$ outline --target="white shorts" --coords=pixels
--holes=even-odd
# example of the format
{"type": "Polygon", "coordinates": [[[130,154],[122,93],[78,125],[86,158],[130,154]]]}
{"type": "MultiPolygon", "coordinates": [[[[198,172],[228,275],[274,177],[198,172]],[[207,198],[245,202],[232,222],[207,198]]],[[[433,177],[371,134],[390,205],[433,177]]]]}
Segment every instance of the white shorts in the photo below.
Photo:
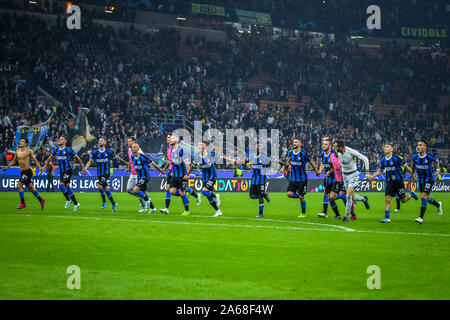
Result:
{"type": "Polygon", "coordinates": [[[132,175],[134,174],[130,175],[127,185],[127,190],[133,189],[137,184],[138,182],[137,175],[132,175]]]}
{"type": "Polygon", "coordinates": [[[343,173],[343,177],[344,187],[346,191],[349,187],[355,188],[357,185],[359,181],[359,173],[360,172],[356,171],[354,173],[348,174],[343,173]]]}

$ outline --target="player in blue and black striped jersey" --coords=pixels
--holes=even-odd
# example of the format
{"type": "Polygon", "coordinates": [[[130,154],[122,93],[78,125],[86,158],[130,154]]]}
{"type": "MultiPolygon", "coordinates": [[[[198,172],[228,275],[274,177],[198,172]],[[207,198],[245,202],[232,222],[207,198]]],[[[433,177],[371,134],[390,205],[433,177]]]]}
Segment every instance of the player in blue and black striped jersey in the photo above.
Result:
{"type": "Polygon", "coordinates": [[[79,156],[70,148],[66,147],[67,139],[64,135],[59,138],[59,147],[55,147],[49,157],[45,163],[44,168],[48,166],[48,165],[52,159],[56,156],[60,172],[60,183],[59,187],[66,199],[65,209],[70,208],[71,200],[74,204],[74,212],[76,212],[80,206],[76,199],[73,191],[70,187],[70,182],[73,171],[72,162],[74,158],[78,161],[81,165],[82,170],[84,170],[84,166],[79,156]]]}
{"type": "Polygon", "coordinates": [[[287,190],[287,196],[290,198],[299,198],[300,200],[301,212],[298,218],[305,218],[306,208],[306,202],[304,197],[307,191],[307,185],[308,181],[306,168],[307,162],[311,165],[315,171],[317,176],[320,176],[317,166],[311,158],[305,151],[301,150],[302,144],[301,140],[298,138],[293,139],[293,149],[289,151],[287,160],[285,164],[280,171],[280,175],[284,170],[285,166],[288,165],[291,167],[291,172],[289,178],[289,184],[287,190]]]}
{"type": "MultiPolygon", "coordinates": [[[[323,212],[317,215],[322,218],[328,218],[327,213],[328,205],[329,203],[335,214],[335,219],[341,218],[339,213],[337,205],[333,199],[329,199],[330,194],[333,190],[333,186],[336,185],[336,181],[334,172],[330,158],[330,156],[334,151],[331,145],[331,138],[327,137],[323,138],[322,151],[320,155],[321,163],[319,171],[320,174],[324,170],[325,177],[323,183],[324,187],[323,208],[323,212]]],[[[338,199],[342,199],[345,204],[346,200],[345,195],[338,194],[338,199]]],[[[343,190],[338,190],[339,193],[343,190]]]]}
{"type": "Polygon", "coordinates": [[[159,167],[156,163],[143,153],[140,153],[140,146],[136,143],[131,146],[132,153],[131,158],[134,168],[136,169],[138,182],[134,188],[134,193],[135,193],[146,202],[146,208],[149,209],[149,214],[155,213],[156,209],[148,195],[146,194],[147,190],[147,185],[150,179],[149,166],[152,165],[159,171],[164,175],[165,171],[159,167]]]}
{"type": "Polygon", "coordinates": [[[112,210],[114,213],[118,204],[115,202],[109,189],[108,182],[110,175],[111,165],[110,167],[111,161],[115,159],[127,165],[127,167],[129,163],[114,154],[114,152],[106,147],[106,139],[102,137],[98,141],[98,148],[92,151],[90,159],[83,170],[83,174],[86,174],[86,172],[92,163],[94,161],[97,165],[97,174],[98,178],[97,187],[101,195],[102,199],[102,204],[101,209],[105,209],[107,204],[105,194],[106,194],[112,205],[112,210]]]}
{"type": "Polygon", "coordinates": [[[215,217],[223,215],[222,214],[219,208],[218,208],[220,204],[219,199],[219,194],[213,194],[214,185],[216,181],[217,177],[216,171],[215,162],[217,156],[214,151],[209,152],[207,149],[209,142],[203,141],[199,142],[199,146],[200,152],[194,155],[194,165],[201,169],[202,175],[202,184],[203,182],[202,194],[207,198],[211,205],[216,211],[214,215],[215,217]]]}
{"type": "Polygon", "coordinates": [[[398,194],[403,204],[413,198],[418,201],[418,196],[412,191],[407,196],[405,193],[405,188],[402,171],[403,166],[412,174],[412,170],[401,157],[394,154],[394,146],[390,143],[386,143],[384,147],[385,156],[381,158],[378,170],[368,178],[371,180],[375,177],[386,171],[385,194],[385,218],[379,221],[383,223],[391,223],[390,219],[391,199],[398,194]]]}
{"type": "Polygon", "coordinates": [[[261,145],[257,144],[256,149],[256,154],[250,153],[247,161],[251,164],[252,175],[251,179],[251,183],[249,193],[251,199],[259,199],[258,205],[259,209],[258,218],[263,218],[264,200],[271,202],[266,189],[267,177],[267,168],[270,167],[271,159],[265,154],[260,154],[260,146],[261,145]]]}
{"type": "MultiPolygon", "coordinates": [[[[172,196],[180,196],[182,200],[185,210],[181,215],[189,215],[189,201],[186,194],[187,184],[190,173],[193,168],[189,161],[189,153],[179,146],[179,138],[173,134],[170,139],[171,143],[170,155],[173,167],[172,168],[172,177],[169,190],[172,196]]],[[[159,210],[163,213],[167,214],[169,213],[169,209],[168,205],[171,204],[166,202],[166,208],[159,210]]]]}
{"type": "Polygon", "coordinates": [[[415,173],[413,176],[414,181],[417,181],[419,189],[421,193],[421,206],[420,217],[415,220],[418,223],[423,224],[423,218],[428,202],[437,207],[439,215],[442,215],[442,203],[435,200],[430,195],[434,183],[436,179],[434,175],[439,176],[439,160],[432,155],[426,152],[427,146],[427,142],[424,140],[419,140],[417,146],[417,153],[412,156],[413,163],[412,168],[413,172],[417,171],[417,176],[415,173]],[[436,167],[434,171],[433,165],[436,167]]]}

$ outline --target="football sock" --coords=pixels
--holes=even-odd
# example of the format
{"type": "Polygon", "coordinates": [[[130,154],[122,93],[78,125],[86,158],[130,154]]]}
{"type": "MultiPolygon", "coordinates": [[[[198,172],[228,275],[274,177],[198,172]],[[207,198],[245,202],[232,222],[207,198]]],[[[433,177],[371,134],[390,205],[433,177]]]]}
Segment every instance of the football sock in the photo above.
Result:
{"type": "Polygon", "coordinates": [[[21,201],[22,204],[25,204],[24,196],[24,192],[22,191],[20,191],[19,194],[21,201]]]}
{"type": "Polygon", "coordinates": [[[426,198],[422,198],[421,201],[421,206],[420,217],[423,219],[427,206],[427,200],[426,198]]]}
{"type": "Polygon", "coordinates": [[[74,205],[78,205],[78,203],[75,197],[73,190],[71,188],[67,188],[67,193],[71,200],[73,201],[74,205]]]}
{"type": "Polygon", "coordinates": [[[302,201],[304,202],[300,202],[302,214],[303,213],[307,212],[306,211],[306,201],[302,201]]]}
{"type": "Polygon", "coordinates": [[[108,198],[112,204],[115,204],[114,200],[110,191],[108,190],[106,193],[106,194],[108,198]]]}
{"type": "Polygon", "coordinates": [[[400,210],[400,205],[401,201],[400,198],[396,198],[396,201],[397,205],[396,209],[400,210]]]}
{"type": "Polygon", "coordinates": [[[101,195],[103,202],[106,202],[105,192],[103,188],[101,189],[99,189],[99,191],[101,195]]]}
{"type": "Polygon", "coordinates": [[[429,203],[437,207],[438,207],[440,206],[438,202],[434,199],[432,198],[434,197],[430,197],[430,199],[428,201],[429,203]]]}
{"type": "Polygon", "coordinates": [[[385,213],[385,218],[389,218],[390,216],[390,210],[386,210],[385,213]]]}
{"type": "Polygon", "coordinates": [[[330,205],[336,216],[339,216],[340,215],[339,212],[337,205],[335,202],[336,201],[330,201],[330,205]]]}
{"type": "MultiPolygon", "coordinates": [[[[181,195],[182,201],[186,211],[189,211],[189,202],[188,198],[186,194],[185,193],[182,197],[181,195]]],[[[178,190],[177,191],[178,193],[178,190]]]]}
{"type": "Polygon", "coordinates": [[[60,184],[59,187],[59,188],[65,197],[67,201],[70,201],[69,194],[68,196],[68,191],[66,187],[64,185],[60,184]]]}
{"type": "Polygon", "coordinates": [[[37,200],[41,201],[42,198],[41,198],[39,193],[36,189],[33,193],[33,194],[36,198],[37,200]]]}

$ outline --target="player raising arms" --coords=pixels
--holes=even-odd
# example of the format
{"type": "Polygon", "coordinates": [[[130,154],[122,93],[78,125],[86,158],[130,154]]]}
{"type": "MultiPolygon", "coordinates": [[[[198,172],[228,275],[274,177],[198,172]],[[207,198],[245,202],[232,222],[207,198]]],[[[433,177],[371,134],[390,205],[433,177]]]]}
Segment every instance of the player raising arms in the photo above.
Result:
{"type": "Polygon", "coordinates": [[[30,167],[30,160],[34,160],[33,161],[41,171],[44,169],[37,160],[32,150],[28,148],[28,138],[22,138],[19,143],[19,147],[16,151],[16,153],[13,159],[8,166],[1,170],[4,172],[8,169],[17,161],[19,165],[21,173],[21,177],[17,185],[21,202],[17,208],[18,209],[22,209],[26,207],[23,187],[26,186],[33,194],[40,203],[41,209],[45,209],[44,208],[45,199],[41,198],[38,191],[34,187],[32,181],[33,172],[30,167]]]}
{"type": "Polygon", "coordinates": [[[115,212],[117,204],[114,200],[110,191],[109,190],[108,182],[110,175],[110,164],[112,160],[116,159],[124,164],[129,165],[130,164],[114,154],[115,153],[106,147],[106,139],[102,137],[98,141],[98,148],[92,151],[90,159],[83,170],[83,174],[86,174],[86,172],[92,163],[92,162],[96,162],[97,166],[97,172],[98,180],[97,187],[101,195],[102,199],[102,204],[101,209],[105,209],[107,204],[105,196],[105,192],[112,205],[112,211],[115,212]]]}
{"type": "Polygon", "coordinates": [[[137,183],[134,187],[132,191],[145,201],[147,210],[149,208],[149,214],[153,214],[156,210],[150,198],[146,193],[147,189],[147,185],[150,179],[149,166],[152,165],[163,174],[166,172],[162,169],[154,162],[142,152],[138,144],[136,143],[130,147],[133,153],[131,157],[133,165],[136,170],[137,176],[137,183]]]}
{"type": "MultiPolygon", "coordinates": [[[[172,173],[172,177],[169,190],[172,196],[175,195],[181,197],[185,210],[182,214],[183,216],[189,215],[189,201],[185,191],[187,186],[187,180],[193,168],[188,159],[189,155],[183,148],[179,147],[179,138],[173,134],[171,137],[171,148],[170,153],[173,166],[172,173]]],[[[169,205],[166,201],[166,207],[160,210],[162,213],[169,214],[169,205]]]]}
{"type": "Polygon", "coordinates": [[[402,172],[402,165],[412,174],[412,169],[406,164],[402,158],[394,154],[394,146],[390,143],[386,143],[384,147],[385,156],[381,158],[379,168],[374,174],[369,177],[370,180],[379,175],[386,169],[385,205],[385,218],[379,221],[383,223],[390,223],[391,198],[398,194],[403,204],[413,198],[418,201],[418,197],[412,190],[409,195],[405,195],[405,187],[402,172]]]}
{"type": "Polygon", "coordinates": [[[298,138],[294,138],[293,143],[293,150],[290,150],[288,154],[288,161],[284,164],[280,170],[280,174],[284,173],[284,169],[287,165],[291,167],[291,172],[289,176],[289,184],[287,190],[287,196],[290,198],[299,198],[300,200],[301,212],[299,218],[306,218],[306,206],[305,195],[307,191],[307,184],[308,182],[306,168],[306,164],[310,163],[317,175],[319,176],[320,174],[317,167],[315,163],[311,158],[305,151],[301,150],[302,144],[301,140],[298,138]]]}
{"type": "Polygon", "coordinates": [[[420,217],[414,220],[422,225],[423,219],[427,206],[428,202],[437,207],[438,209],[438,214],[442,216],[442,203],[435,200],[430,195],[433,185],[435,181],[435,177],[433,174],[433,162],[436,167],[435,172],[436,176],[439,176],[439,162],[437,158],[430,154],[426,153],[427,147],[427,142],[424,140],[419,140],[417,146],[417,153],[412,156],[413,163],[412,168],[413,174],[417,168],[417,175],[415,174],[413,175],[413,179],[418,182],[418,186],[421,193],[421,204],[420,217]]]}
{"type": "MultiPolygon", "coordinates": [[[[368,158],[363,155],[357,151],[353,149],[346,146],[343,141],[339,140],[334,143],[333,147],[336,151],[340,162],[342,167],[344,187],[347,191],[346,213],[342,221],[349,221],[348,215],[352,212],[353,201],[363,201],[367,209],[369,209],[368,198],[360,196],[356,194],[354,189],[358,182],[359,178],[359,173],[357,169],[356,159],[360,159],[364,163],[366,171],[366,177],[369,178],[370,177],[369,168],[369,163],[368,158]]],[[[352,213],[350,220],[356,220],[356,215],[352,213]]]]}
{"type": "Polygon", "coordinates": [[[222,213],[219,208],[220,202],[220,194],[214,194],[213,191],[214,185],[217,177],[215,164],[216,154],[214,151],[208,152],[207,147],[210,143],[203,141],[199,142],[199,146],[200,152],[194,155],[194,163],[201,169],[202,173],[202,182],[203,184],[202,193],[208,200],[216,212],[213,216],[215,217],[222,216],[222,213]]]}
{"type": "Polygon", "coordinates": [[[44,172],[49,163],[53,157],[57,157],[60,174],[60,183],[59,187],[66,199],[65,209],[70,208],[71,200],[74,204],[74,212],[78,211],[80,204],[76,199],[73,191],[70,187],[70,183],[73,172],[72,163],[72,159],[75,158],[81,165],[82,170],[84,170],[84,166],[79,156],[70,148],[66,146],[67,142],[67,138],[64,136],[59,137],[59,147],[55,147],[40,172],[44,172]]]}

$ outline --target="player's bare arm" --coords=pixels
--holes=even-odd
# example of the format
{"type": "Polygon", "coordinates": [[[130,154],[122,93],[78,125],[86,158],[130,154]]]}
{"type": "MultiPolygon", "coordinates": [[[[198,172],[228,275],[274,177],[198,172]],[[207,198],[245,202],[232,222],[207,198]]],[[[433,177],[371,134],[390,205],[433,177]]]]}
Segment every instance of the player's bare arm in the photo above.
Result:
{"type": "Polygon", "coordinates": [[[187,170],[187,172],[185,176],[184,175],[183,179],[186,180],[189,178],[191,171],[192,173],[193,167],[189,162],[188,160],[184,160],[187,170]]]}
{"type": "Polygon", "coordinates": [[[14,164],[17,160],[17,154],[15,154],[14,157],[10,163],[6,167],[2,169],[2,172],[4,172],[12,166],[14,165],[14,164]]]}
{"type": "Polygon", "coordinates": [[[128,166],[131,164],[127,161],[118,156],[116,156],[115,159],[124,164],[128,166]]]}
{"type": "Polygon", "coordinates": [[[320,173],[315,162],[312,160],[311,160],[310,164],[313,168],[316,173],[317,176],[320,176],[320,173]]]}
{"type": "Polygon", "coordinates": [[[161,168],[160,168],[153,160],[151,164],[152,164],[157,170],[163,174],[165,174],[165,170],[161,168]]]}
{"type": "Polygon", "coordinates": [[[31,150],[29,150],[29,153],[31,158],[36,165],[39,169],[40,170],[44,169],[45,171],[45,167],[41,167],[40,163],[39,162],[35,156],[33,151],[31,150]]]}
{"type": "Polygon", "coordinates": [[[85,170],[84,165],[81,159],[78,155],[75,155],[76,160],[79,162],[82,168],[82,171],[84,168],[85,170]]]}
{"type": "Polygon", "coordinates": [[[285,163],[281,162],[280,160],[280,163],[282,163],[282,166],[279,172],[280,174],[284,174],[283,173],[286,167],[288,167],[290,164],[290,158],[288,158],[287,161],[283,162],[285,163]]]}

